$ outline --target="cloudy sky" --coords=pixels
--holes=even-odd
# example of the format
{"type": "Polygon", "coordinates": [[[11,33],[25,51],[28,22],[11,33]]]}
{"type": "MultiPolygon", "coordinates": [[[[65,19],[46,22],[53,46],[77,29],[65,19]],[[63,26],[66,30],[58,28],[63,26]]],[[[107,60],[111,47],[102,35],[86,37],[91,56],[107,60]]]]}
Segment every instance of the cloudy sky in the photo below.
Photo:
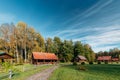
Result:
{"type": "Polygon", "coordinates": [[[5,23],[9,23],[14,22],[12,23],[17,24],[18,21],[23,21],[27,23],[30,26],[34,27],[36,31],[40,32],[44,37],[44,38],[58,36],[62,39],[71,39],[74,41],[81,41],[82,43],[86,43],[90,44],[95,52],[97,52],[101,50],[106,51],[104,50],[108,50],[111,48],[116,48],[116,47],[120,48],[120,0],[0,0],[0,24],[5,23]]]}

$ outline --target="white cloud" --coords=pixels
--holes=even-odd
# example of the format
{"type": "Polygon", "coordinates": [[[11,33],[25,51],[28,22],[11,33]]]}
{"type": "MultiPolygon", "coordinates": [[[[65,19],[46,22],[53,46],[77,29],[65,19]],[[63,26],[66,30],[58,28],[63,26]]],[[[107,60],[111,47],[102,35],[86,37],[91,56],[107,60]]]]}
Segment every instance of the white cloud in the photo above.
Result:
{"type": "Polygon", "coordinates": [[[82,41],[91,45],[95,52],[102,50],[109,50],[111,48],[118,47],[118,45],[115,45],[119,43],[120,45],[120,21],[119,17],[120,17],[119,13],[116,11],[111,11],[111,7],[114,7],[112,3],[115,0],[110,0],[102,1],[104,0],[100,0],[95,4],[93,5],[82,13],[77,14],[73,17],[71,17],[62,23],[61,24],[57,24],[56,26],[58,25],[65,28],[63,29],[59,28],[59,30],[51,33],[49,35],[55,36],[59,36],[64,39],[66,39],[70,38],[74,41],[82,41]],[[104,15],[104,11],[107,14],[109,15],[104,15]],[[97,16],[93,16],[94,14],[98,14],[97,16]],[[93,19],[88,17],[92,16],[93,18],[93,19]],[[99,13],[100,11],[100,15],[99,13]],[[110,12],[111,14],[109,14],[110,12]],[[110,15],[112,14],[112,16],[110,15]]]}
{"type": "Polygon", "coordinates": [[[85,41],[91,45],[95,51],[106,50],[107,48],[107,50],[111,48],[118,47],[118,45],[113,45],[115,44],[119,44],[120,42],[120,25],[116,25],[115,27],[114,25],[112,26],[105,27],[99,28],[95,28],[92,30],[96,30],[98,34],[97,35],[95,34],[96,35],[92,34],[94,35],[89,35],[79,38],[73,39],[73,41],[85,41]]]}
{"type": "Polygon", "coordinates": [[[109,49],[112,49],[118,47],[116,46],[106,46],[102,47],[93,47],[93,48],[95,52],[102,51],[109,51],[109,49]]]}
{"type": "Polygon", "coordinates": [[[86,17],[90,16],[100,11],[100,10],[108,5],[114,1],[112,0],[108,0],[104,3],[101,1],[103,0],[100,1],[96,4],[94,5],[85,12],[88,13],[84,16],[86,17]]]}

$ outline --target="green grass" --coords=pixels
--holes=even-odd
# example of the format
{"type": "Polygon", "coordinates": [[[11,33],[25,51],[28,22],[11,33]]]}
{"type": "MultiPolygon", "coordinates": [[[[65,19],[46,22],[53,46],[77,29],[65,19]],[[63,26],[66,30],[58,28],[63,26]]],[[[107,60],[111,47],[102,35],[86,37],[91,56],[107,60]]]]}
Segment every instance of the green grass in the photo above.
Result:
{"type": "MultiPolygon", "coordinates": [[[[13,78],[12,76],[12,80],[27,80],[25,79],[32,75],[41,71],[47,68],[51,67],[51,65],[44,65],[35,67],[35,65],[27,64],[24,65],[14,66],[14,70],[15,69],[13,73],[14,73],[13,78]],[[24,66],[24,70],[23,68],[24,66]]],[[[9,73],[0,73],[0,80],[9,80],[8,77],[8,75],[5,75],[9,73]]]]}
{"type": "Polygon", "coordinates": [[[79,66],[65,65],[60,67],[56,70],[55,70],[49,79],[50,80],[120,80],[120,65],[114,64],[99,64],[101,65],[96,64],[94,65],[86,65],[82,66],[86,69],[85,71],[77,69],[81,66],[79,66]]]}

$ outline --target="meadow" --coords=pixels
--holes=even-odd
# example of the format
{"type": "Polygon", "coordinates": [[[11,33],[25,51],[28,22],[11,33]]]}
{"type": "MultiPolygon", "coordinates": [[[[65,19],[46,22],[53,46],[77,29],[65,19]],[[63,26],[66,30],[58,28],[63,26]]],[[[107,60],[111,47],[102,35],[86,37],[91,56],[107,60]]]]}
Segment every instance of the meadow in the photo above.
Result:
{"type": "Polygon", "coordinates": [[[49,79],[50,80],[120,80],[120,65],[118,64],[95,64],[91,65],[85,64],[87,65],[79,65],[75,66],[71,65],[63,65],[59,67],[59,68],[55,70],[49,79]],[[80,70],[80,68],[83,68],[83,70],[80,70]]]}
{"type": "MultiPolygon", "coordinates": [[[[29,76],[34,75],[34,74],[39,72],[52,66],[53,65],[39,65],[35,66],[37,65],[28,64],[24,64],[22,65],[12,66],[13,73],[12,80],[26,80],[29,76]]],[[[0,72],[0,80],[11,80],[7,77],[9,77],[9,75],[8,71],[4,72],[0,72]]]]}

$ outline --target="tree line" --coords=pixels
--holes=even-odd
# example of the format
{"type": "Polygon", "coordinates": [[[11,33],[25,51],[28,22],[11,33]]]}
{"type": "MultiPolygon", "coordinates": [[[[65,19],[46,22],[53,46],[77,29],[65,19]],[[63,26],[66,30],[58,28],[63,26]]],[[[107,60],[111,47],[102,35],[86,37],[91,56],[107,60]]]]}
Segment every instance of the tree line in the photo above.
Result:
{"type": "Polygon", "coordinates": [[[95,57],[95,56],[94,52],[89,44],[84,44],[79,41],[72,42],[74,41],[70,40],[62,40],[58,37],[44,39],[42,35],[34,30],[34,28],[27,25],[26,23],[22,22],[18,22],[17,25],[12,24],[14,23],[8,24],[4,24],[0,25],[0,50],[3,51],[4,51],[15,57],[17,63],[24,62],[30,62],[32,57],[32,52],[44,52],[55,53],[58,57],[60,61],[65,62],[73,61],[76,56],[81,55],[85,56],[88,60],[90,62],[94,61],[95,57]]]}
{"type": "Polygon", "coordinates": [[[120,60],[120,50],[117,48],[112,48],[114,49],[110,49],[109,51],[100,51],[97,53],[96,54],[96,58],[97,60],[98,56],[111,56],[113,58],[119,58],[120,60]]]}

